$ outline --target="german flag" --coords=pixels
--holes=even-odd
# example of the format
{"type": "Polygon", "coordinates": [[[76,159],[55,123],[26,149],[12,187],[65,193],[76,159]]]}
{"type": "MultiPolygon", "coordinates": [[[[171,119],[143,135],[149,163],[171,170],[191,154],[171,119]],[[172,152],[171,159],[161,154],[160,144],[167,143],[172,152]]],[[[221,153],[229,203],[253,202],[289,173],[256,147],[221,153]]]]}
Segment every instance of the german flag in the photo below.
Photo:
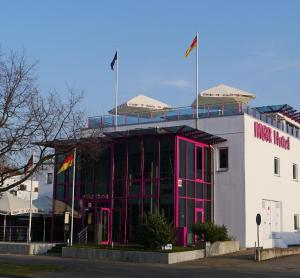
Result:
{"type": "Polygon", "coordinates": [[[188,56],[193,49],[197,46],[197,36],[196,36],[190,46],[185,53],[185,57],[189,57],[188,56]]]}
{"type": "Polygon", "coordinates": [[[58,173],[61,173],[65,171],[73,165],[74,161],[74,154],[72,154],[74,153],[70,154],[66,157],[61,165],[59,170],[58,173]]]}

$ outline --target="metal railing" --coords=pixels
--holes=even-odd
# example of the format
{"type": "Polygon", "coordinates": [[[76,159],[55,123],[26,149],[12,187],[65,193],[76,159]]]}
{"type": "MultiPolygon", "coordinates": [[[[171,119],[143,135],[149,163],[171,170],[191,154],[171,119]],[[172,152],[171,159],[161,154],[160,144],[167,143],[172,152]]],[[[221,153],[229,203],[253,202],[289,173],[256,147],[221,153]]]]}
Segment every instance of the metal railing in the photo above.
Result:
{"type": "MultiPolygon", "coordinates": [[[[229,103],[225,104],[199,106],[198,113],[198,118],[206,118],[230,116],[245,114],[247,114],[264,122],[296,138],[300,139],[300,135],[299,128],[283,124],[282,122],[277,120],[274,116],[259,112],[257,109],[240,103],[229,103]]],[[[125,115],[118,115],[117,119],[118,121],[118,126],[132,125],[136,124],[155,123],[171,121],[176,121],[194,119],[196,118],[196,109],[190,106],[184,107],[175,108],[159,112],[138,113],[125,115]]],[[[105,116],[88,117],[88,129],[106,128],[115,126],[115,119],[114,115],[103,115],[105,116]]]]}
{"type": "Polygon", "coordinates": [[[83,230],[78,233],[78,241],[79,245],[81,243],[87,244],[88,231],[88,227],[85,227],[83,230]]]}
{"type": "Polygon", "coordinates": [[[29,231],[28,227],[24,226],[6,226],[4,230],[4,226],[0,226],[0,241],[22,242],[26,242],[28,239],[28,231],[29,231]]]}

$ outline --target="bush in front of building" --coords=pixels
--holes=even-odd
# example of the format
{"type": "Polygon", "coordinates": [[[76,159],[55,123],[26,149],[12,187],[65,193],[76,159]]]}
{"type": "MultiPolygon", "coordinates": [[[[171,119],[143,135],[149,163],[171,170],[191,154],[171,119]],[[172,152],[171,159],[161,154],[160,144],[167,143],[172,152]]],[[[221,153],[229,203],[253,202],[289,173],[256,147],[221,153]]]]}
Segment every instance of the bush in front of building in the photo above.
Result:
{"type": "Polygon", "coordinates": [[[151,213],[145,215],[140,221],[136,228],[135,235],[135,241],[142,246],[147,249],[160,249],[163,245],[170,244],[168,243],[174,244],[175,240],[175,234],[172,228],[172,226],[168,223],[166,218],[162,215],[157,212],[151,213]]]}
{"type": "Polygon", "coordinates": [[[211,222],[207,222],[203,223],[197,223],[192,226],[192,232],[196,235],[197,235],[199,239],[203,239],[204,241],[214,243],[212,242],[221,241],[227,241],[231,240],[231,237],[230,237],[226,226],[224,225],[220,226],[211,222]]]}

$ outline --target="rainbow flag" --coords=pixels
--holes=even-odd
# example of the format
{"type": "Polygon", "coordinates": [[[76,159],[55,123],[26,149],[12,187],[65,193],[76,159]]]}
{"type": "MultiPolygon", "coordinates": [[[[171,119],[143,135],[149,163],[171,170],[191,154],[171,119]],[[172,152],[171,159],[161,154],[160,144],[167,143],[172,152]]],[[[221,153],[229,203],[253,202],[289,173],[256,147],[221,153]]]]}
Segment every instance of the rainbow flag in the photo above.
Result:
{"type": "Polygon", "coordinates": [[[197,46],[197,36],[196,36],[190,46],[185,53],[185,57],[189,57],[188,56],[193,49],[197,46]]]}
{"type": "Polygon", "coordinates": [[[65,171],[73,165],[74,161],[74,154],[72,154],[74,153],[70,154],[66,157],[61,165],[59,170],[58,173],[61,173],[65,171]]]}

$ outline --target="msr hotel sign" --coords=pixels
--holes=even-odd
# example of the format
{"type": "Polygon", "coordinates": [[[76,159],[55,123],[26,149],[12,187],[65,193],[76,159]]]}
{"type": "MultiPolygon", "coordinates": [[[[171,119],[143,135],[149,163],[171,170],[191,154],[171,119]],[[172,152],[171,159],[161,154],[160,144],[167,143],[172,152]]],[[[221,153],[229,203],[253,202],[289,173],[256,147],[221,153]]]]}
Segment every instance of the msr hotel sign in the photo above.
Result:
{"type": "Polygon", "coordinates": [[[286,137],[282,135],[277,131],[265,125],[258,122],[254,122],[254,136],[257,138],[269,143],[272,143],[283,149],[290,150],[290,139],[288,136],[286,137]]]}

